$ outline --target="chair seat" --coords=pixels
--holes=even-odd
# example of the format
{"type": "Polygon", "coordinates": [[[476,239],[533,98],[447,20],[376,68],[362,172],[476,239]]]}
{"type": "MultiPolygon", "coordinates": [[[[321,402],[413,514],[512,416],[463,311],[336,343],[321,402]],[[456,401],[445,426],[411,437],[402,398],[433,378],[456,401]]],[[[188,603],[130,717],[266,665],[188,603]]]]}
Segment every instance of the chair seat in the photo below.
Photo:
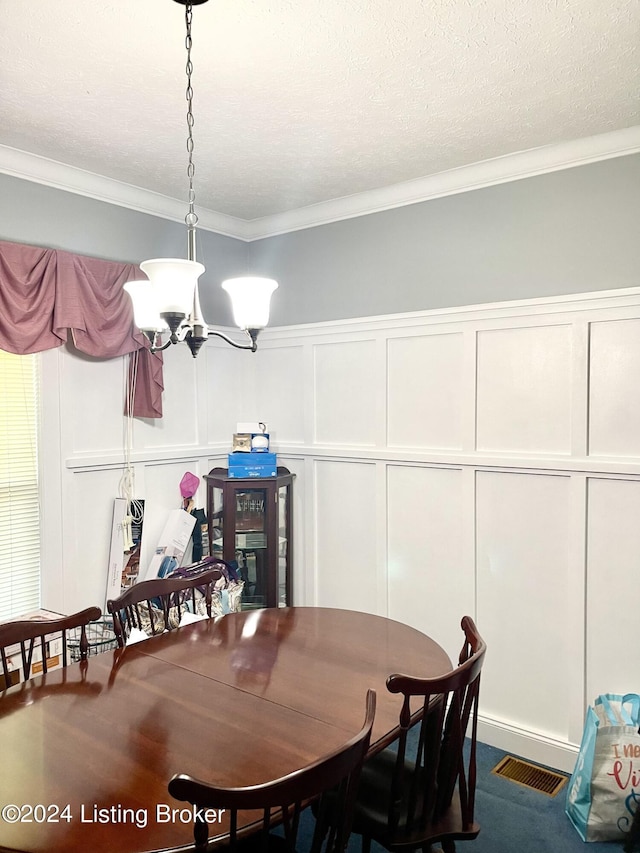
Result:
{"type": "MultiPolygon", "coordinates": [[[[435,820],[431,817],[420,825],[406,826],[406,805],[409,800],[409,785],[416,782],[414,775],[417,771],[412,761],[405,761],[406,775],[403,781],[401,802],[405,805],[404,813],[398,814],[398,822],[395,830],[389,826],[389,814],[393,775],[396,770],[397,754],[391,747],[368,759],[363,765],[353,819],[353,832],[376,841],[389,850],[414,849],[421,846],[424,839],[430,842],[448,839],[473,839],[479,834],[480,826],[474,822],[464,828],[460,800],[456,789],[450,806],[435,820]]],[[[422,786],[418,785],[416,811],[420,811],[422,786]]]]}
{"type": "MultiPolygon", "coordinates": [[[[366,760],[362,768],[354,814],[353,830],[358,834],[369,835],[377,838],[382,835],[388,835],[388,824],[392,786],[391,781],[396,768],[397,754],[392,748],[388,748],[366,760]]],[[[413,762],[405,762],[408,780],[415,770],[413,762]]],[[[398,826],[402,825],[406,818],[406,809],[404,814],[398,814],[398,826]]],[[[406,802],[407,797],[406,784],[402,785],[403,794],[402,801],[406,802]]]]}

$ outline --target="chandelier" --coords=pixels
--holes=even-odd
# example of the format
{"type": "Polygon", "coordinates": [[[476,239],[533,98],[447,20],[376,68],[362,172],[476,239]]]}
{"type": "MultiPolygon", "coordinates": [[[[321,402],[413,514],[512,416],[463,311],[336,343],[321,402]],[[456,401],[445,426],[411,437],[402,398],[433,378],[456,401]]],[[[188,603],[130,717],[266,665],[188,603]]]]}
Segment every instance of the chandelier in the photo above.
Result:
{"type": "Polygon", "coordinates": [[[228,279],[221,284],[231,299],[234,323],[245,332],[249,340],[243,343],[237,342],[221,331],[209,328],[202,315],[198,290],[198,279],[206,268],[196,260],[196,229],[198,218],[195,212],[194,165],[192,64],[191,55],[193,6],[203,4],[208,0],[173,0],[185,6],[186,46],[187,153],[188,209],[185,219],[187,230],[187,259],[159,258],[143,261],[140,266],[148,280],[129,282],[123,286],[132,299],[135,323],[149,340],[151,352],[162,351],[172,344],[187,342],[194,359],[209,336],[217,336],[236,348],[256,351],[259,331],[267,325],[271,295],[278,285],[274,279],[251,276],[228,279]],[[162,344],[162,333],[170,337],[162,344]]]}

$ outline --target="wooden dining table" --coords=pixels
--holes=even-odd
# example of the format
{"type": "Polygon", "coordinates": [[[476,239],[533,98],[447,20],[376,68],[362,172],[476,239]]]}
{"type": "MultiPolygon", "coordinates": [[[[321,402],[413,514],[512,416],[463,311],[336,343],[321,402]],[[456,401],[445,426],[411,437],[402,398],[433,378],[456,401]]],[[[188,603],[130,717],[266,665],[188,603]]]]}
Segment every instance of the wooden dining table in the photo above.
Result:
{"type": "MultiPolygon", "coordinates": [[[[377,708],[371,746],[372,753],[389,744],[397,734],[400,697],[386,692],[387,675],[397,671],[425,677],[441,675],[452,667],[447,653],[433,640],[417,630],[388,618],[347,610],[310,607],[293,607],[245,611],[198,622],[123,649],[91,656],[88,660],[11,687],[0,695],[0,742],[3,756],[0,778],[0,850],[56,852],[78,851],[133,853],[188,850],[193,842],[193,807],[170,798],[166,786],[175,773],[184,773],[225,786],[246,786],[271,780],[305,766],[342,745],[363,726],[365,698],[368,687],[377,691],[377,708]]],[[[227,833],[226,815],[216,813],[210,827],[211,837],[227,833]]]]}

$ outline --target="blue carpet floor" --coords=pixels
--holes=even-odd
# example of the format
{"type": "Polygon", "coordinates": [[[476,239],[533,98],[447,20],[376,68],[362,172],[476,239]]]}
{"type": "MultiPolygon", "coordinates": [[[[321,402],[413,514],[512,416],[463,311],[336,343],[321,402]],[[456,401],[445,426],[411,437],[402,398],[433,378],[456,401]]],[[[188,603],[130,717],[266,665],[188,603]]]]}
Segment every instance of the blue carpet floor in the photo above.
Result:
{"type": "MultiPolygon", "coordinates": [[[[478,744],[477,760],[478,770],[475,817],[481,828],[479,836],[473,841],[456,843],[458,853],[618,853],[622,851],[622,843],[583,842],[565,814],[567,783],[554,798],[495,775],[491,771],[505,755],[504,751],[482,744],[478,744]]],[[[353,835],[350,840],[347,853],[361,853],[361,838],[353,835]]],[[[372,842],[371,853],[380,853],[384,849],[372,842]]]]}
{"type": "Polygon", "coordinates": [[[553,798],[495,775],[491,772],[505,752],[479,743],[477,760],[478,766],[478,779],[476,795],[476,819],[482,829],[476,841],[458,844],[460,852],[477,853],[575,853],[616,853],[622,849],[621,843],[584,843],[565,814],[567,784],[553,798]]]}

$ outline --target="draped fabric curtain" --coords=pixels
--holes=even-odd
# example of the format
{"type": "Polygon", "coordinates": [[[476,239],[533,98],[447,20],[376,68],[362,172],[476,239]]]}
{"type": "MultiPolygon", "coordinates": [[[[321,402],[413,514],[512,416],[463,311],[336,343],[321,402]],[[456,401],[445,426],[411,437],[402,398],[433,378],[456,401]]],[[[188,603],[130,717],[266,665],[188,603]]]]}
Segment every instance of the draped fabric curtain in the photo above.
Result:
{"type": "Polygon", "coordinates": [[[162,353],[150,354],[147,338],[134,326],[131,300],[122,288],[127,281],[143,277],[138,266],[91,258],[62,251],[0,241],[0,349],[17,354],[33,353],[63,345],[70,335],[76,349],[92,357],[109,358],[137,353],[137,374],[132,414],[137,417],[162,418],[163,365],[162,353]]]}

